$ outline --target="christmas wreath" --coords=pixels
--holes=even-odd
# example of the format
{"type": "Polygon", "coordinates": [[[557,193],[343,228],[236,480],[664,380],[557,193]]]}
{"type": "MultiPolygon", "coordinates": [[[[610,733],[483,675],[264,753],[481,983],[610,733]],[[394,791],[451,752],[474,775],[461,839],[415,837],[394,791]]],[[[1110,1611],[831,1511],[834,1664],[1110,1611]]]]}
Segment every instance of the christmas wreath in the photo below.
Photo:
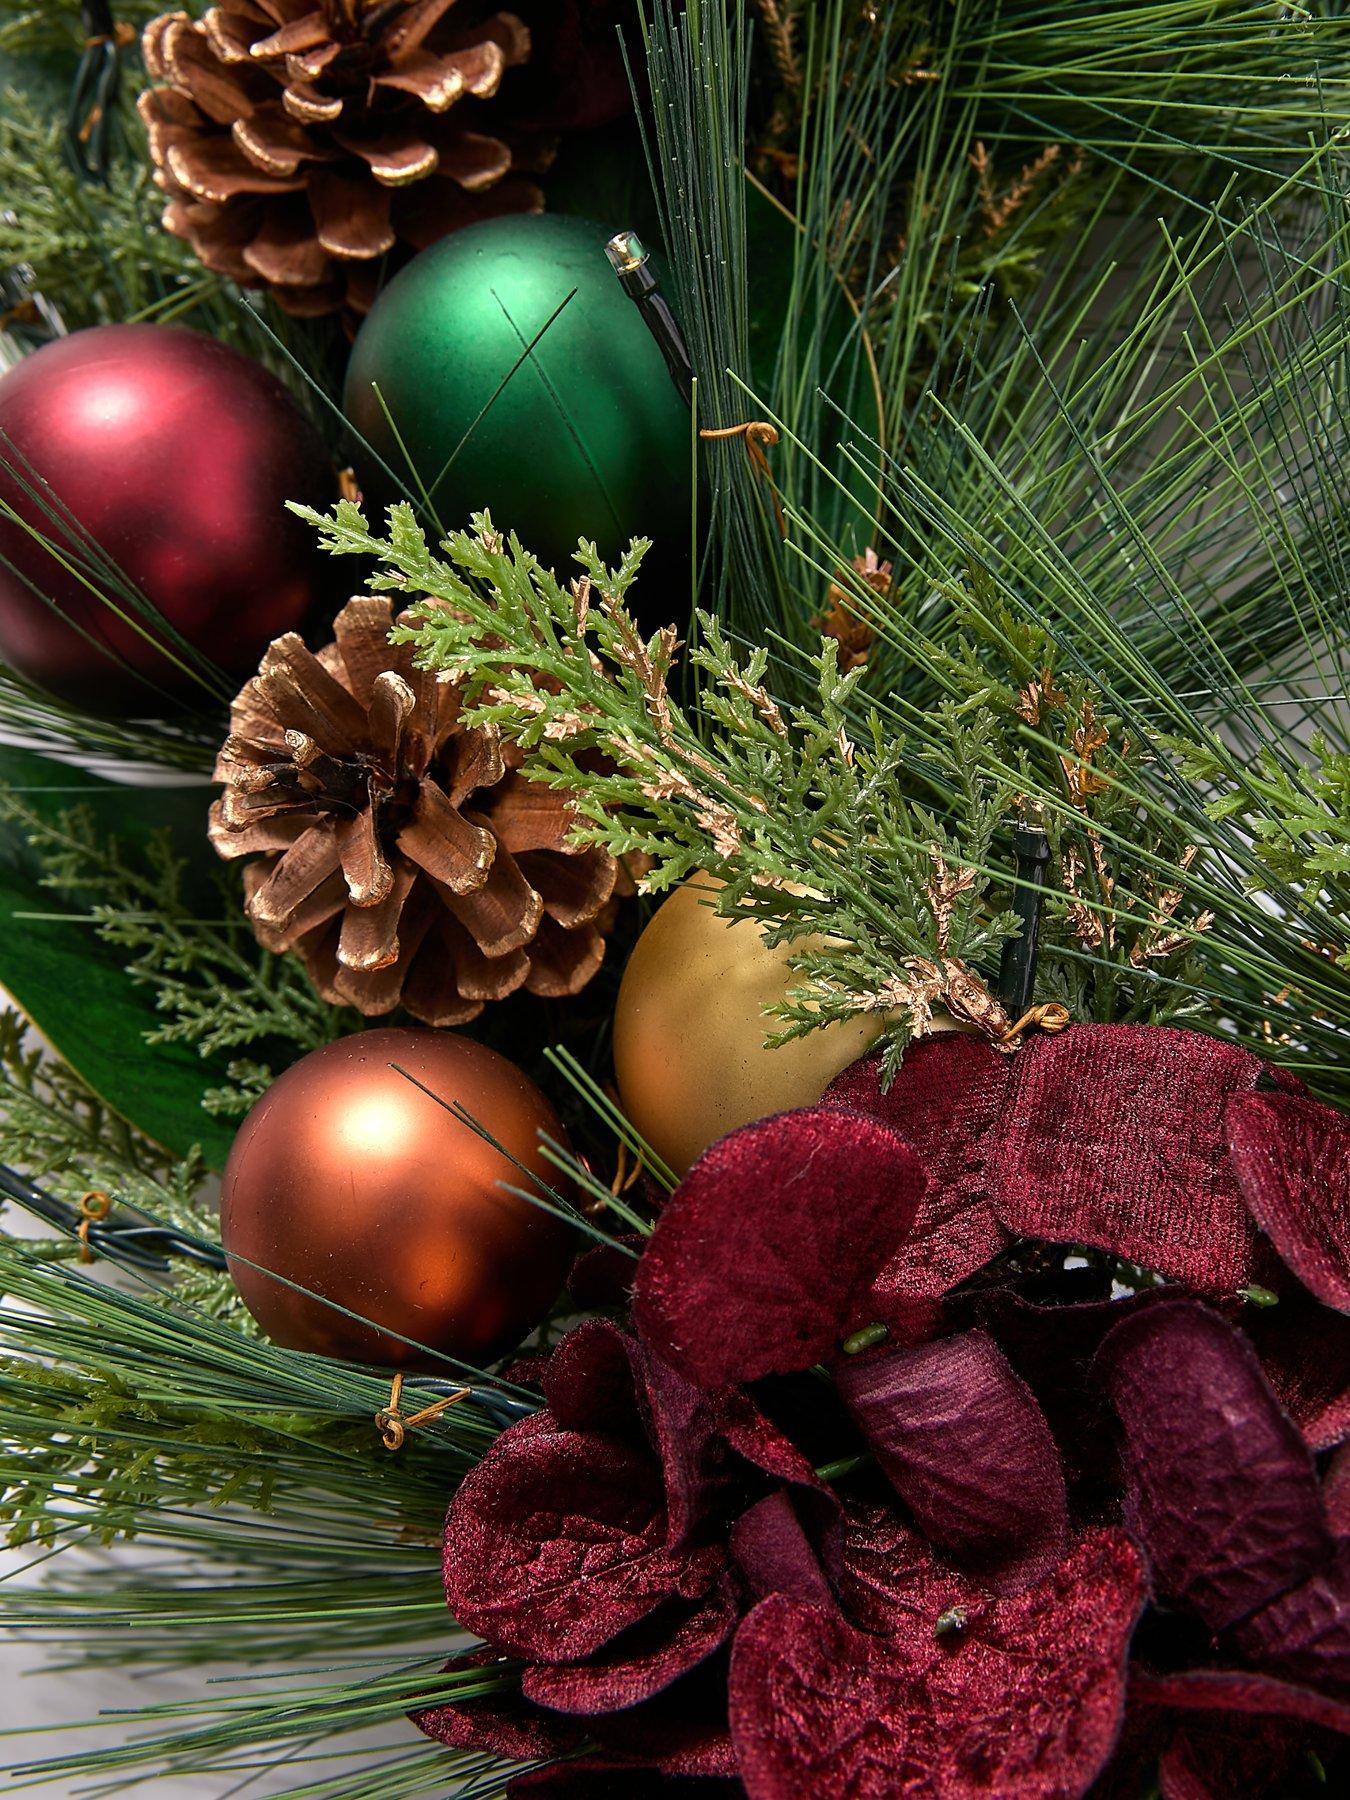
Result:
{"type": "Polygon", "coordinates": [[[10,1772],[49,1791],[132,1791],[161,1775],[287,1800],[742,1794],[760,1800],[1304,1800],[1350,1778],[1350,737],[1343,683],[1350,652],[1350,327],[1343,131],[1350,51],[1339,8],[984,0],[883,9],[849,0],[232,0],[220,6],[0,2],[0,976],[0,1511],[9,1537],[0,1626],[65,1681],[56,1736],[23,1732],[10,1772]]]}

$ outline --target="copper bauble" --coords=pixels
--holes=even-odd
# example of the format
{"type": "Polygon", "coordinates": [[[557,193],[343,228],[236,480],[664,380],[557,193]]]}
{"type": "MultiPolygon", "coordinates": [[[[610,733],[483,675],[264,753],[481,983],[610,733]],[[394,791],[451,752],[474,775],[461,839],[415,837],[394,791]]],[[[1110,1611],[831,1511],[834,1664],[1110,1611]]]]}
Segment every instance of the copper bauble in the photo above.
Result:
{"type": "Polygon", "coordinates": [[[720,884],[705,874],[695,874],[667,899],[642,932],[625,970],[614,1017],[614,1061],[623,1106],[637,1129],[678,1175],[683,1173],[707,1146],[736,1127],[770,1114],[815,1102],[836,1075],[865,1052],[884,1022],[875,1016],[832,1025],[770,1051],[764,1038],[778,1026],[764,1008],[783,999],[792,981],[788,947],[770,948],[755,923],[720,918],[708,903],[720,884]]]}
{"type": "Polygon", "coordinates": [[[460,1035],[429,1030],[392,1028],[361,1032],[313,1052],[286,1071],[248,1115],[233,1145],[222,1184],[221,1236],[240,1295],[269,1336],[281,1345],[364,1362],[419,1366],[432,1360],[390,1333],[479,1366],[511,1347],[544,1316],[561,1287],[575,1244],[573,1232],[555,1216],[505,1191],[501,1183],[528,1190],[531,1181],[509,1158],[556,1187],[560,1179],[541,1153],[540,1133],[566,1144],[559,1121],[545,1096],[505,1057],[460,1035]],[[510,1153],[503,1155],[392,1066],[396,1064],[448,1105],[458,1103],[510,1153]],[[260,1272],[269,1270],[371,1322],[367,1325],[260,1272]]]}
{"type": "Polygon", "coordinates": [[[0,512],[0,658],[54,694],[98,711],[157,712],[170,700],[211,698],[180,666],[184,654],[172,632],[233,676],[250,673],[270,639],[299,625],[334,580],[311,528],[285,509],[288,499],[325,509],[336,493],[336,476],[314,428],[279,381],[259,364],[198,331],[141,324],[90,328],[52,342],[24,358],[0,378],[0,498],[69,560],[84,560],[94,584],[129,617],[122,619],[16,521],[0,512]],[[137,613],[124,593],[127,582],[156,608],[171,631],[137,613]]]}

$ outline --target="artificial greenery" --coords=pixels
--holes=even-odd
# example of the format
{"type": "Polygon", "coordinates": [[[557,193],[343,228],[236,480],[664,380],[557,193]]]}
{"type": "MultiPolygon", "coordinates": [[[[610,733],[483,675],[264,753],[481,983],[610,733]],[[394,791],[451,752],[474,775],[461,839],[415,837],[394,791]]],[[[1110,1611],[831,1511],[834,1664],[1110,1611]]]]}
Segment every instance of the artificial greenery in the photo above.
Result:
{"type": "MultiPolygon", "coordinates": [[[[798,983],[782,1004],[777,1042],[863,1012],[879,1014],[888,1073],[937,1004],[983,1016],[995,1037],[1008,1028],[989,990],[1003,944],[1017,926],[990,874],[995,842],[1013,811],[1025,813],[1031,761],[1005,731],[1005,714],[1041,725],[1076,824],[1049,820],[1065,888],[1057,912],[1084,939],[1114,952],[1090,987],[1047,946],[1040,973],[1046,993],[1072,992],[1080,1016],[1170,1018],[1179,1008],[1174,988],[1152,989],[1151,969],[1175,964],[1204,925],[1181,912],[1185,846],[1148,845],[1155,867],[1169,867],[1166,889],[1147,875],[1118,902],[1102,834],[1120,835],[1121,791],[1139,756],[1081,679],[1055,686],[1048,636],[971,608],[971,621],[1010,646],[1023,686],[939,706],[924,759],[874,711],[855,728],[849,719],[864,668],[840,674],[836,641],[826,636],[810,669],[815,702],[781,707],[764,685],[767,649],[740,661],[714,617],[700,614],[689,658],[701,675],[696,721],[669,687],[678,642],[672,627],[644,642],[624,602],[649,545],[636,543],[618,570],[606,570],[589,544],[577,553],[582,574],[566,587],[483,514],[434,556],[410,506],[391,509],[387,538],[373,535],[358,507],[341,501],[330,518],[308,513],[332,552],[380,559],[373,587],[427,596],[397,635],[417,642],[423,662],[463,683],[475,720],[496,725],[527,753],[527,773],[575,796],[579,838],[641,862],[646,888],[657,893],[701,869],[725,884],[714,902],[721,913],[757,919],[770,942],[790,944],[798,983]]],[[[952,657],[953,667],[991,690],[972,637],[952,657]]]]}
{"type": "MultiPolygon", "coordinates": [[[[1341,0],[1278,8],[1248,0],[916,0],[876,7],[859,0],[655,0],[626,41],[652,98],[645,143],[668,280],[698,374],[695,427],[762,429],[700,442],[700,583],[679,633],[639,639],[622,604],[639,560],[557,581],[528,557],[529,519],[486,521],[430,547],[403,510],[380,532],[346,506],[319,527],[360,577],[445,603],[421,623],[422,654],[469,685],[542,779],[581,787],[581,831],[647,858],[654,892],[702,867],[725,882],[715,901],[793,947],[797,988],[765,1031],[787,1035],[875,1007],[892,1064],[927,1007],[955,1001],[989,1021],[1016,888],[1012,822],[1040,824],[1052,845],[1036,996],[1085,1019],[1181,1021],[1261,1046],[1338,1099],[1350,1101],[1350,735],[1344,698],[1350,619],[1344,468],[1350,458],[1350,306],[1344,141],[1350,46],[1341,0]]],[[[354,1770],[324,1760],[436,1694],[511,1678],[440,1669],[456,1638],[441,1601],[435,1537],[449,1488],[494,1439],[511,1386],[465,1372],[484,1402],[454,1407],[391,1457],[371,1425],[386,1382],[249,1338],[214,1278],[187,1274],[149,1286],[81,1264],[71,1241],[0,1242],[4,1516],[13,1540],[54,1552],[135,1536],[151,1563],[94,1572],[64,1555],[0,1595],[0,1619],[74,1661],[160,1669],[233,1661],[249,1678],[197,1700],[147,1706],[117,1748],[23,1748],[30,1771],[126,1786],[161,1770],[352,1800],[501,1793],[506,1771],[407,1737],[354,1770]]],[[[350,1024],[314,1000],[297,968],[256,948],[230,881],[204,883],[205,840],[133,838],[109,821],[19,790],[5,804],[35,863],[4,895],[48,973],[40,1004],[75,1068],[41,1055],[15,1018],[0,1023],[0,1156],[67,1199],[102,1185],[125,1206],[209,1234],[196,1128],[256,1097],[283,1062],[350,1024]],[[169,1153],[108,1096],[115,1063],[185,1129],[169,1153]],[[98,1033],[71,1029],[79,990],[81,965],[100,1005],[98,1033]],[[87,1040],[111,1047],[94,1083],[80,1061],[87,1040]]],[[[26,264],[69,323],[177,317],[267,356],[303,394],[333,393],[341,346],[254,308],[161,231],[131,106],[142,74],[129,51],[108,186],[79,182],[62,145],[64,98],[80,41],[79,8],[0,0],[1,133],[0,262],[26,264]]],[[[207,774],[222,730],[219,683],[175,722],[95,721],[0,675],[0,722],[41,742],[207,774]]],[[[549,1059],[629,1153],[643,1150],[604,1092],[604,1019],[586,1019],[586,1053],[549,1059]]],[[[493,1030],[536,1066],[563,1019],[511,1015],[493,1030]]],[[[578,1188],[624,1228],[643,1229],[643,1205],[577,1165],[578,1188]]],[[[84,781],[48,758],[43,787],[84,781]]]]}
{"type": "Polygon", "coordinates": [[[299,966],[260,947],[243,915],[237,872],[219,865],[203,844],[207,789],[122,787],[91,776],[68,783],[58,767],[28,753],[4,752],[0,757],[0,882],[14,911],[12,935],[0,948],[0,975],[105,1098],[182,1152],[200,1143],[217,1168],[230,1135],[212,1120],[240,1117],[284,1063],[338,1035],[350,1022],[345,1013],[319,999],[299,966]],[[162,1106],[144,1103],[154,1077],[166,1084],[162,1106]]]}

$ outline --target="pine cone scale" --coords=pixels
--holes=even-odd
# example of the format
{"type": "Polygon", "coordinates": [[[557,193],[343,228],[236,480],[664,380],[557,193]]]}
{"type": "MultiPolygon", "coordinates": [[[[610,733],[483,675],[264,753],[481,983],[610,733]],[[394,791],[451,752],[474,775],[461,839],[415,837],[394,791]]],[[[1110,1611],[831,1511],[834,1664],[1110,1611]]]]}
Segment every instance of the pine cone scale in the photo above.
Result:
{"type": "Polygon", "coordinates": [[[597,918],[614,893],[617,871],[612,858],[599,847],[570,856],[521,855],[518,864],[523,876],[536,887],[548,915],[567,929],[587,925],[597,918]]]}
{"type": "Polygon", "coordinates": [[[604,954],[605,939],[598,929],[588,927],[576,932],[568,932],[545,914],[532,948],[530,973],[526,983],[528,991],[547,998],[567,998],[580,991],[598,970],[604,954]]]}
{"type": "Polygon", "coordinates": [[[328,257],[314,236],[307,208],[293,214],[283,213],[280,208],[272,208],[264,223],[242,252],[246,268],[266,282],[313,288],[321,286],[327,277],[328,257]]]}
{"type": "Polygon", "coordinates": [[[388,968],[397,963],[401,953],[400,928],[405,907],[416,879],[410,868],[404,867],[391,879],[387,893],[377,905],[344,909],[336,958],[343,967],[359,973],[369,973],[388,968]]]}
{"type": "Polygon", "coordinates": [[[333,626],[336,663],[342,672],[340,679],[361,706],[370,707],[376,678],[384,671],[396,668],[403,672],[399,651],[387,643],[387,633],[392,619],[388,600],[363,596],[349,600],[337,615],[333,626]]]}
{"type": "Polygon", "coordinates": [[[392,222],[390,189],[375,183],[363,183],[337,171],[315,170],[308,183],[308,195],[315,226],[316,241],[329,258],[343,263],[372,260],[392,250],[398,240],[392,222]]]}
{"type": "Polygon", "coordinates": [[[475,59],[470,51],[440,58],[428,52],[414,52],[387,73],[376,78],[375,86],[409,95],[434,114],[441,114],[467,93],[476,97],[486,97],[496,91],[505,70],[505,60],[496,46],[490,46],[491,53],[475,59]]]}
{"type": "Polygon", "coordinates": [[[397,849],[443,887],[456,895],[473,892],[487,882],[496,851],[496,843],[489,831],[470,824],[435,783],[428,779],[419,784],[411,816],[396,837],[397,849]]]}
{"type": "Polygon", "coordinates": [[[310,126],[332,123],[342,116],[343,103],[340,99],[324,97],[312,84],[302,80],[295,80],[288,85],[283,94],[282,104],[287,113],[300,124],[310,126]]]}
{"type": "Polygon", "coordinates": [[[230,136],[205,141],[184,139],[171,144],[166,153],[165,166],[181,190],[202,202],[220,206],[250,195],[277,196],[303,191],[306,184],[303,176],[286,177],[273,175],[248,161],[230,136]]]}
{"type": "Polygon", "coordinates": [[[336,152],[314,144],[313,140],[278,102],[254,109],[249,117],[236,120],[231,128],[232,140],[245,158],[263,171],[280,178],[288,178],[298,174],[303,165],[332,160],[336,152]]]}
{"type": "Polygon", "coordinates": [[[445,787],[452,806],[459,807],[479,790],[493,788],[504,779],[506,771],[499,734],[494,726],[486,726],[452,740],[453,758],[450,778],[445,787]]]}
{"type": "Polygon", "coordinates": [[[455,985],[459,994],[465,999],[478,1005],[503,999],[523,986],[529,974],[530,964],[528,957],[522,950],[495,958],[484,957],[469,937],[462,933],[446,945],[454,960],[455,985]]]}
{"type": "Polygon", "coordinates": [[[464,130],[448,147],[442,157],[442,170],[469,194],[479,193],[499,182],[511,166],[511,150],[502,140],[464,130]]]}
{"type": "Polygon", "coordinates": [[[388,899],[394,887],[394,875],[381,847],[374,804],[368,804],[360,813],[336,826],[336,834],[340,863],[353,909],[359,911],[379,905],[388,899]]]}
{"type": "Polygon", "coordinates": [[[437,169],[440,159],[438,151],[425,137],[410,126],[393,126],[376,135],[359,135],[355,133],[334,133],[335,139],[342,149],[364,162],[375,180],[385,187],[403,187],[422,180],[437,169]]]}
{"type": "Polygon", "coordinates": [[[340,871],[340,856],[335,829],[326,821],[315,824],[302,833],[277,861],[269,877],[254,894],[249,907],[250,917],[268,926],[281,927],[305,900],[309,899],[323,882],[340,871]]]}
{"type": "Polygon", "coordinates": [[[416,708],[416,697],[411,686],[397,673],[391,670],[382,672],[375,680],[369,707],[367,732],[372,754],[388,770],[398,769],[402,760],[404,731],[416,708]]]}
{"type": "MultiPolygon", "coordinates": [[[[234,64],[247,65],[251,58],[251,43],[244,21],[228,12],[220,6],[212,6],[202,17],[201,24],[212,50],[220,62],[228,66],[234,64]]],[[[152,73],[159,73],[151,65],[151,59],[147,52],[145,59],[152,73]]],[[[236,5],[235,14],[244,9],[236,5]]]]}
{"type": "Polygon", "coordinates": [[[514,855],[540,850],[565,853],[575,848],[568,843],[576,813],[565,795],[514,772],[494,792],[489,822],[505,848],[514,855]]]}
{"type": "Polygon", "coordinates": [[[296,634],[290,632],[269,645],[256,683],[272,718],[283,729],[302,729],[331,753],[340,753],[365,736],[366,712],[353,696],[330,674],[296,634]]]}
{"type": "Polygon", "coordinates": [[[339,872],[335,872],[301,903],[283,926],[274,926],[254,918],[252,911],[252,899],[266,878],[265,865],[251,864],[244,869],[246,899],[249,918],[258,939],[266,948],[278,954],[288,952],[303,944],[304,938],[322,935],[342,909],[346,891],[339,872]]]}
{"type": "Polygon", "coordinates": [[[497,958],[522,948],[534,938],[543,917],[543,898],[529,885],[513,859],[501,851],[495,858],[487,880],[480,888],[466,892],[444,891],[442,897],[447,910],[463,925],[486,957],[497,958]]]}
{"type": "Polygon", "coordinates": [[[322,10],[315,10],[306,16],[283,25],[271,36],[255,41],[250,45],[248,53],[253,60],[264,62],[279,58],[300,58],[306,53],[322,48],[331,48],[333,55],[338,53],[337,47],[331,44],[329,25],[322,10]]]}
{"type": "Polygon", "coordinates": [[[456,3],[456,0],[414,0],[414,4],[407,8],[402,19],[388,35],[388,49],[391,60],[398,62],[421,47],[429,35],[456,3]]]}

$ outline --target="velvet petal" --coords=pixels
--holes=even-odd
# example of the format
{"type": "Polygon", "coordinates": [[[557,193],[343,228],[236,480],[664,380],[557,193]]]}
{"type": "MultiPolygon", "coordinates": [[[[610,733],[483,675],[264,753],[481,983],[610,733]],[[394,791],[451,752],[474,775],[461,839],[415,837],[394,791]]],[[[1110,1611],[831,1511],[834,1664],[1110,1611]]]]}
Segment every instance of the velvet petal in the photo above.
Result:
{"type": "Polygon", "coordinates": [[[1285,1718],[1350,1736],[1350,1706],[1304,1687],[1245,1670],[1207,1669],[1164,1675],[1135,1674],[1131,1679],[1130,1704],[1182,1713],[1227,1713],[1240,1717],[1285,1718]]]}
{"type": "Polygon", "coordinates": [[[1056,1800],[1085,1793],[1111,1754],[1123,1712],[1126,1650],[1144,1592],[1139,1556],[1121,1533],[1089,1534],[1047,1581],[1019,1597],[980,1607],[968,1585],[955,1576],[947,1582],[953,1608],[964,1596],[968,1611],[939,1631],[940,1615],[930,1611],[888,1641],[858,1632],[834,1614],[778,1596],[762,1601],[741,1627],[733,1651],[730,1697],[732,1730],[743,1781],[752,1800],[888,1800],[907,1792],[953,1800],[1056,1800]]]}
{"type": "MultiPolygon", "coordinates": [[[[540,1712],[525,1702],[517,1688],[432,1706],[411,1715],[413,1723],[428,1736],[452,1748],[521,1761],[531,1761],[568,1752],[581,1744],[582,1732],[573,1721],[540,1712]]],[[[455,1658],[446,1668],[454,1671],[480,1667],[488,1671],[504,1660],[497,1651],[483,1647],[455,1658]]]]}
{"type": "Polygon", "coordinates": [[[1295,1427],[1279,1406],[1248,1343],[1213,1311],[1192,1301],[1156,1304],[1124,1320],[1105,1341],[1098,1366],[1123,1424],[1127,1522],[1150,1558],[1157,1598],[1191,1611],[1216,1631],[1232,1625],[1318,1568],[1330,1555],[1331,1543],[1310,1454],[1295,1427]]]}
{"type": "Polygon", "coordinates": [[[733,1557],[756,1599],[779,1594],[831,1610],[836,1604],[828,1577],[787,1490],[779,1489],[755,1504],[733,1526],[731,1541],[733,1557]]]}
{"type": "Polygon", "coordinates": [[[1303,1734],[1282,1720],[1222,1718],[1193,1723],[1178,1730],[1158,1762],[1158,1790],[1162,1800],[1257,1800],[1286,1800],[1290,1792],[1288,1781],[1301,1758],[1303,1734]]]}
{"type": "Polygon", "coordinates": [[[715,1591],[695,1609],[685,1609],[682,1616],[668,1617],[663,1608],[611,1643],[603,1652],[583,1662],[527,1666],[522,1679],[522,1693],[528,1701],[567,1714],[606,1714],[626,1709],[653,1698],[718,1650],[731,1637],[738,1613],[730,1586],[715,1591]]]}
{"type": "Polygon", "coordinates": [[[1246,1619],[1233,1637],[1244,1658],[1270,1674],[1350,1703],[1350,1540],[1341,1540],[1326,1566],[1246,1619]]]}
{"type": "Polygon", "coordinates": [[[926,1037],[911,1045],[892,1087],[882,1092],[879,1059],[871,1056],[852,1065],[829,1088],[820,1104],[866,1114],[895,1129],[912,1144],[929,1178],[912,1228],[900,1248],[879,1273],[873,1295],[876,1313],[906,1336],[926,1335],[922,1323],[933,1316],[932,1303],[1004,1249],[1010,1238],[989,1205],[983,1180],[985,1134],[997,1125],[1011,1082],[1013,1061],[979,1038],[953,1031],[926,1037]]]}
{"type": "Polygon", "coordinates": [[[1098,1247],[1206,1292],[1230,1293],[1247,1279],[1255,1234],[1229,1161],[1225,1111],[1232,1096],[1252,1091],[1264,1065],[1241,1047],[1185,1029],[1084,1024],[1029,1043],[1014,1056],[1014,1092],[989,1143],[985,1176],[993,1205],[1008,1230],[1037,1239],[1098,1247]]]}
{"type": "Polygon", "coordinates": [[[1329,1105],[1288,1093],[1245,1095],[1229,1104],[1228,1119],[1232,1163],[1251,1214],[1304,1286],[1327,1306],[1350,1313],[1350,1119],[1329,1105]]]}
{"type": "Polygon", "coordinates": [[[818,1107],[778,1115],[730,1133],[702,1155],[665,1207],[638,1267],[634,1294],[634,1319],[640,1336],[665,1361],[700,1387],[717,1388],[802,1369],[832,1353],[849,1329],[877,1269],[893,1254],[912,1221],[925,1179],[917,1157],[898,1134],[872,1120],[818,1107]]]}
{"type": "Polygon", "coordinates": [[[447,1601],[460,1624],[500,1647],[539,1661],[566,1661],[592,1654],[671,1598],[698,1600],[712,1587],[724,1563],[724,1552],[711,1546],[685,1553],[668,1548],[668,1524],[660,1472],[650,1454],[599,1434],[560,1430],[545,1412],[508,1429],[484,1459],[463,1480],[447,1516],[443,1566],[447,1601]]]}
{"type": "Polygon", "coordinates": [[[837,1369],[836,1383],[880,1466],[929,1540],[976,1570],[998,1591],[1012,1592],[1041,1578],[1061,1558],[1068,1534],[1068,1510],[1061,1456],[1037,1400],[986,1333],[973,1331],[837,1369]]]}

